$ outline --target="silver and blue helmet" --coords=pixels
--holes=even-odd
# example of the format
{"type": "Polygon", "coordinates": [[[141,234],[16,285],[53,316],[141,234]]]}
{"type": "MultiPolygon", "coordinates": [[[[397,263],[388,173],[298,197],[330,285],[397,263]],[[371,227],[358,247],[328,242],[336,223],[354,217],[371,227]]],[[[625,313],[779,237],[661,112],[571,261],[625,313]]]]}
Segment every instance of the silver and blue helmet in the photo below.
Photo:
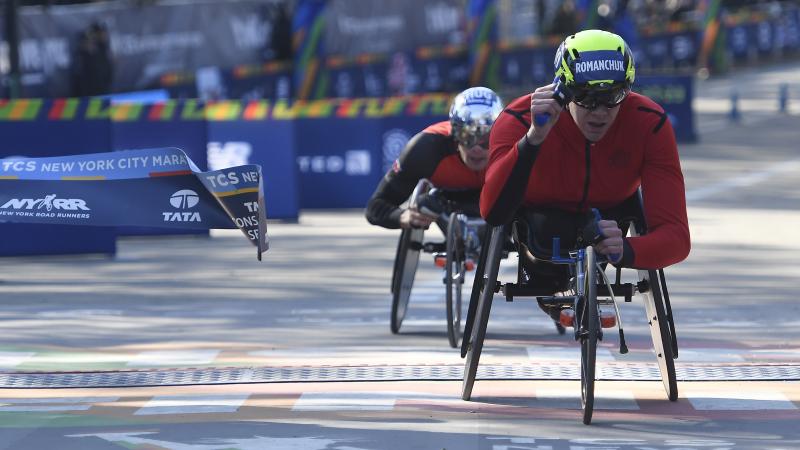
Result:
{"type": "Polygon", "coordinates": [[[449,115],[452,136],[459,144],[470,147],[486,142],[492,125],[503,109],[502,101],[494,91],[485,87],[471,87],[460,93],[454,98],[449,115]]]}

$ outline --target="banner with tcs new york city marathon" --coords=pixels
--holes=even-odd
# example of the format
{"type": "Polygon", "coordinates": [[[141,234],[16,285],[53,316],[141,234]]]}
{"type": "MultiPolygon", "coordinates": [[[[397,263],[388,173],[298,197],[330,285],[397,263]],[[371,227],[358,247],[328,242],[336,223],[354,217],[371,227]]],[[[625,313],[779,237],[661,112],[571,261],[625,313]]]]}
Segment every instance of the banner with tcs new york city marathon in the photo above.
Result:
{"type": "Polygon", "coordinates": [[[202,173],[182,150],[175,148],[158,148],[56,157],[34,158],[11,157],[0,160],[0,221],[74,225],[164,227],[204,229],[240,229],[258,250],[258,259],[268,248],[263,186],[260,165],[244,165],[202,173]]]}

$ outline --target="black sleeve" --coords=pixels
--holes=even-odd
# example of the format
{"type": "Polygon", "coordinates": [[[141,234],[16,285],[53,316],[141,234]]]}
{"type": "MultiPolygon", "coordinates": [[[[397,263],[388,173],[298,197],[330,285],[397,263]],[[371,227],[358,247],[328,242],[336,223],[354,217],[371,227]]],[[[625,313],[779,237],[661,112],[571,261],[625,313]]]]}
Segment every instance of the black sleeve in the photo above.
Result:
{"type": "Polygon", "coordinates": [[[437,134],[420,132],[410,140],[394,165],[383,178],[368,202],[365,215],[368,221],[372,224],[391,229],[400,228],[399,219],[403,210],[398,206],[408,199],[420,179],[429,178],[435,171],[442,158],[446,155],[451,142],[448,136],[437,134]]]}
{"type": "Polygon", "coordinates": [[[513,219],[518,209],[522,203],[525,195],[530,174],[539,151],[539,146],[531,145],[527,140],[525,135],[516,143],[518,157],[496,201],[485,218],[486,222],[492,225],[500,225],[508,223],[513,219]]]}

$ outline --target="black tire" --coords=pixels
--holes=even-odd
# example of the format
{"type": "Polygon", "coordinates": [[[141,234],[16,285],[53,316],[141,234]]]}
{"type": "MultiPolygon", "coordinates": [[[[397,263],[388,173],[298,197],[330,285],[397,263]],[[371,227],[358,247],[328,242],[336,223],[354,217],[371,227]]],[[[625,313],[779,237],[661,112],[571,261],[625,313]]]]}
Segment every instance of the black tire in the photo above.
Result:
{"type": "Polygon", "coordinates": [[[420,229],[404,229],[401,233],[394,265],[392,288],[392,304],[390,324],[392,333],[398,334],[406,314],[411,291],[416,273],[424,230],[420,229]]]}
{"type": "Polygon", "coordinates": [[[461,357],[465,358],[468,351],[476,312],[484,279],[486,260],[489,246],[488,243],[491,236],[492,228],[486,225],[484,234],[481,238],[481,249],[473,280],[473,284],[463,334],[464,338],[461,344],[461,357]]]}
{"type": "Polygon", "coordinates": [[[504,228],[500,226],[493,228],[486,257],[486,276],[481,286],[479,298],[475,313],[474,325],[471,330],[468,348],[467,350],[465,368],[462,385],[462,400],[470,400],[485,336],[497,279],[499,271],[499,265],[502,257],[504,238],[504,228]]]}
{"type": "Polygon", "coordinates": [[[594,394],[596,353],[599,325],[599,320],[596,289],[597,285],[597,272],[595,264],[595,256],[593,247],[589,246],[585,251],[584,267],[583,296],[580,301],[581,315],[581,401],[583,413],[583,424],[591,424],[594,402],[594,394]]]}
{"type": "Polygon", "coordinates": [[[671,332],[665,309],[661,288],[657,271],[651,270],[647,271],[639,271],[640,279],[648,281],[650,288],[644,295],[645,308],[653,342],[653,346],[662,380],[669,400],[676,401],[678,397],[678,392],[673,350],[674,337],[671,332]]]}
{"type": "Polygon", "coordinates": [[[466,258],[463,232],[457,213],[451,213],[448,223],[446,241],[446,263],[444,279],[446,287],[446,297],[447,331],[449,343],[452,348],[458,348],[462,336],[461,331],[462,307],[462,290],[465,279],[466,267],[466,258]]]}

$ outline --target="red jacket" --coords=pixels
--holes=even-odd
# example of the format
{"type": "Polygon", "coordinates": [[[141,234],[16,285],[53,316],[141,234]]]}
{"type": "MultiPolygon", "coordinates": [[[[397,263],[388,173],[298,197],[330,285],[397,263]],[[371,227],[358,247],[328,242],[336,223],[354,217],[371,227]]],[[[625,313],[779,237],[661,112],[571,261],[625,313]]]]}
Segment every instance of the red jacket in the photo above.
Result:
{"type": "Polygon", "coordinates": [[[622,265],[649,269],[660,268],[682,261],[689,253],[690,241],[685,199],[685,189],[673,129],[662,108],[645,96],[631,93],[622,104],[615,121],[601,140],[593,144],[585,138],[566,107],[541,145],[537,147],[529,145],[524,137],[530,125],[530,95],[519,97],[510,104],[494,124],[490,139],[490,158],[480,202],[481,214],[489,223],[497,224],[509,222],[520,206],[543,206],[575,211],[594,207],[602,209],[620,204],[641,186],[648,233],[644,237],[626,238],[626,250],[622,265]]]}

